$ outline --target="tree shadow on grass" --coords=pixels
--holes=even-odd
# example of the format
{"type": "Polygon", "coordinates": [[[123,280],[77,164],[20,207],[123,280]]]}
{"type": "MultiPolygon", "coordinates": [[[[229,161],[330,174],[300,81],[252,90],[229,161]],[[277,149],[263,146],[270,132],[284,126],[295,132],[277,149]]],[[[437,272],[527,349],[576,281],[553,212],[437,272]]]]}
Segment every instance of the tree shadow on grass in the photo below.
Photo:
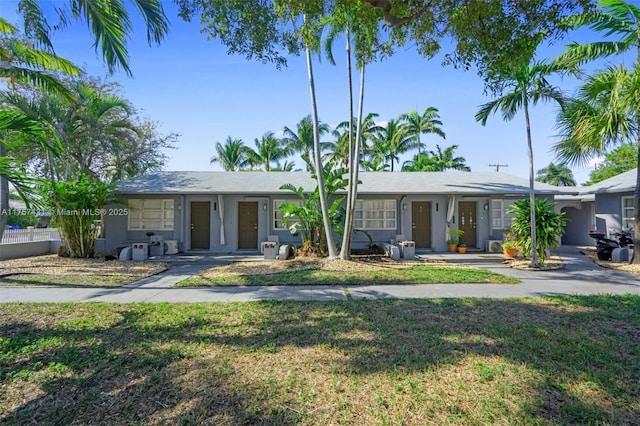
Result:
{"type": "MultiPolygon", "coordinates": [[[[319,374],[320,379],[371,377],[383,372],[393,379],[410,376],[429,383],[426,376],[463,363],[473,355],[476,372],[481,380],[500,381],[498,367],[477,360],[499,360],[526,370],[536,379],[521,379],[531,393],[518,408],[531,422],[559,424],[576,423],[634,424],[640,416],[640,296],[596,296],[513,300],[465,299],[437,300],[365,300],[338,302],[262,302],[245,304],[161,305],[65,305],[58,309],[52,305],[21,306],[26,315],[14,315],[15,322],[3,314],[0,331],[4,356],[0,364],[4,401],[20,393],[28,401],[1,413],[0,420],[17,424],[30,422],[116,424],[144,423],[221,424],[290,424],[322,421],[301,394],[313,386],[300,370],[307,368],[331,372],[319,374]],[[601,400],[575,393],[575,384],[594,387],[601,400]]],[[[375,390],[364,386],[360,390],[371,393],[375,390]]]]}

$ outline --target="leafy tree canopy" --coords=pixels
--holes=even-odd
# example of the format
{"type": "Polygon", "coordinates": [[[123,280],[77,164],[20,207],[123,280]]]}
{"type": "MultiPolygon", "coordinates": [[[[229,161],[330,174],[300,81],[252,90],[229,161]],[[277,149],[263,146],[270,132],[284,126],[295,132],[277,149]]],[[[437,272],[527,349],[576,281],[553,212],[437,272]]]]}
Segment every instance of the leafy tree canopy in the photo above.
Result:
{"type": "MultiPolygon", "coordinates": [[[[362,25],[374,25],[383,31],[373,50],[385,54],[390,53],[393,45],[414,44],[421,55],[430,58],[440,51],[442,40],[446,37],[454,41],[453,51],[445,52],[445,63],[467,69],[476,64],[480,73],[485,75],[488,69],[495,69],[514,64],[528,64],[542,39],[553,40],[561,37],[568,28],[561,21],[570,15],[590,10],[593,5],[593,0],[524,0],[516,2],[505,0],[446,0],[435,2],[418,2],[411,0],[265,0],[249,2],[242,0],[230,0],[223,2],[208,0],[176,0],[180,8],[180,15],[188,20],[197,15],[204,26],[203,31],[211,37],[220,39],[230,53],[265,62],[273,62],[279,67],[286,65],[287,56],[300,53],[302,47],[300,33],[302,13],[311,18],[307,21],[315,26],[321,19],[346,9],[355,10],[362,25]]],[[[317,33],[317,29],[307,28],[307,34],[317,33]]]]}
{"type": "Polygon", "coordinates": [[[638,163],[637,148],[635,144],[631,143],[626,143],[619,146],[604,156],[604,161],[594,170],[590,173],[588,181],[583,184],[585,185],[591,185],[630,170],[637,168],[638,163]]]}

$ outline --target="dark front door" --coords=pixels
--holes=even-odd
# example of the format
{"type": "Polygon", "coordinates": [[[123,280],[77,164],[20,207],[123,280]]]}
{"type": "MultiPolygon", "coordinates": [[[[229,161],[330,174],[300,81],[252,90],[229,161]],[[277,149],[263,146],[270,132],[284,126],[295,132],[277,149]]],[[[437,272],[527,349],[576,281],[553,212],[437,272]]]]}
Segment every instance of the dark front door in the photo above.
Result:
{"type": "Polygon", "coordinates": [[[431,247],[431,231],[430,227],[431,221],[431,202],[412,202],[412,239],[414,240],[416,248],[427,248],[431,247]]]}
{"type": "Polygon", "coordinates": [[[238,249],[258,249],[258,202],[239,202],[238,207],[238,249]]]}
{"type": "Polygon", "coordinates": [[[209,250],[210,246],[210,202],[191,202],[191,249],[199,250],[197,249],[209,250]]]}
{"type": "Polygon", "coordinates": [[[477,247],[476,230],[477,223],[476,220],[476,216],[477,202],[461,202],[458,203],[458,228],[464,232],[460,239],[469,247],[477,247]]]}

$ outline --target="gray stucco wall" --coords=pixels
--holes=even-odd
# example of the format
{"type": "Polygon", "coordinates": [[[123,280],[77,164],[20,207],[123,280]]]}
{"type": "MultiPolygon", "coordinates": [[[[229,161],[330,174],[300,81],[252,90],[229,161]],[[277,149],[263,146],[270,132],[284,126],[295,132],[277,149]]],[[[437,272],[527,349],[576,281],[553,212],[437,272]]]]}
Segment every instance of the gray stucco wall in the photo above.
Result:
{"type": "Polygon", "coordinates": [[[561,211],[563,211],[567,220],[567,224],[565,228],[565,235],[562,236],[561,242],[565,245],[583,245],[590,246],[595,245],[595,240],[588,235],[589,230],[594,226],[594,202],[579,202],[569,206],[569,205],[562,207],[561,211]]]}
{"type": "Polygon", "coordinates": [[[614,194],[599,193],[595,195],[595,201],[596,223],[598,230],[606,232],[608,236],[611,229],[616,230],[620,230],[622,227],[622,197],[634,196],[630,191],[629,193],[612,193],[614,194]]]}

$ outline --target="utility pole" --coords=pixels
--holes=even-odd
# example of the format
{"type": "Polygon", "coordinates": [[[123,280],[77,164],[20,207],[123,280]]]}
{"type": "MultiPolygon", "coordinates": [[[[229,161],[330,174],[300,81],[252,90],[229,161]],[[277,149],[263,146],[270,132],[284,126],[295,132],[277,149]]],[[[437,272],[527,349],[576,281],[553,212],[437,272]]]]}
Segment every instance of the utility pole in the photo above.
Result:
{"type": "Polygon", "coordinates": [[[496,172],[499,172],[500,167],[508,167],[508,164],[489,164],[490,167],[496,167],[496,172]]]}

